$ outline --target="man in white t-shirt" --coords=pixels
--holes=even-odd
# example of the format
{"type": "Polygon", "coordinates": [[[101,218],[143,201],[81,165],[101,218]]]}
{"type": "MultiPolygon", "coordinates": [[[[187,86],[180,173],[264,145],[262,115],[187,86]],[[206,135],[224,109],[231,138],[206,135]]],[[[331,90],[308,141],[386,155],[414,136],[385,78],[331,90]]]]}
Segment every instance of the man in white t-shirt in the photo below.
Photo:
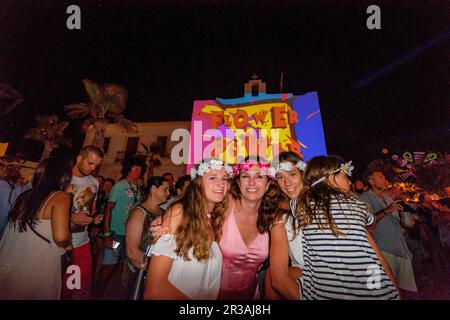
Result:
{"type": "Polygon", "coordinates": [[[69,278],[73,273],[64,273],[63,278],[62,299],[89,299],[91,291],[93,279],[93,262],[88,231],[88,227],[91,223],[100,224],[103,220],[103,215],[96,215],[95,199],[99,189],[99,181],[92,175],[100,165],[104,155],[102,149],[89,145],[82,148],[77,156],[76,161],[72,169],[72,179],[67,191],[73,194],[71,214],[71,221],[72,243],[73,247],[72,254],[73,256],[71,264],[80,267],[80,289],[73,285],[72,286],[69,278]]]}

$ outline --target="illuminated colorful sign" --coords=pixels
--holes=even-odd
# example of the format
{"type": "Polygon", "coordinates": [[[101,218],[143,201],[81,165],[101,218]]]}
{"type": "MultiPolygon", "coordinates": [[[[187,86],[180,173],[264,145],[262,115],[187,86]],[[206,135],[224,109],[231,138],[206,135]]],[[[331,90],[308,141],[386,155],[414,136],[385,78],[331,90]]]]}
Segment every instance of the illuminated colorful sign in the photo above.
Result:
{"type": "Polygon", "coordinates": [[[203,158],[215,157],[229,163],[237,163],[243,161],[246,156],[257,155],[271,161],[280,151],[293,151],[301,155],[305,161],[315,156],[327,154],[317,92],[312,92],[299,96],[294,96],[290,94],[260,94],[256,97],[249,94],[237,99],[223,99],[194,101],[190,139],[190,152],[188,164],[188,171],[192,164],[199,163],[203,158]]]}

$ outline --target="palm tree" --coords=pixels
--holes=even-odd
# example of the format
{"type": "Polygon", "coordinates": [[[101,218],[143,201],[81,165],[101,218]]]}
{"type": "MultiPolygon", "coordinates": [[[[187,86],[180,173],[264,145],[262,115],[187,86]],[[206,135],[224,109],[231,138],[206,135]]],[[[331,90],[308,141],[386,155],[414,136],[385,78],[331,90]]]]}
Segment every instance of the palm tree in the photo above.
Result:
{"type": "Polygon", "coordinates": [[[144,150],[141,154],[145,157],[147,165],[147,177],[149,177],[153,176],[154,172],[154,168],[157,168],[161,166],[161,161],[157,158],[155,156],[162,153],[162,148],[161,144],[157,142],[154,142],[150,144],[145,144],[141,143],[141,145],[144,150]]]}
{"type": "Polygon", "coordinates": [[[135,124],[131,121],[125,118],[122,114],[126,110],[127,94],[126,89],[122,86],[115,84],[106,84],[100,85],[95,83],[88,79],[82,79],[84,87],[89,99],[88,103],[82,103],[72,104],[64,107],[69,117],[73,119],[84,119],[83,128],[85,132],[92,129],[94,130],[94,138],[92,144],[101,148],[103,147],[104,139],[105,127],[107,123],[114,123],[128,131],[136,130],[135,124]]]}
{"type": "Polygon", "coordinates": [[[24,138],[34,140],[44,144],[44,150],[41,156],[40,162],[44,159],[48,158],[53,149],[59,146],[71,146],[71,139],[64,136],[64,131],[70,123],[66,121],[60,122],[58,116],[54,115],[47,116],[43,115],[37,115],[36,117],[38,124],[38,126],[29,130],[25,135],[24,138]]]}

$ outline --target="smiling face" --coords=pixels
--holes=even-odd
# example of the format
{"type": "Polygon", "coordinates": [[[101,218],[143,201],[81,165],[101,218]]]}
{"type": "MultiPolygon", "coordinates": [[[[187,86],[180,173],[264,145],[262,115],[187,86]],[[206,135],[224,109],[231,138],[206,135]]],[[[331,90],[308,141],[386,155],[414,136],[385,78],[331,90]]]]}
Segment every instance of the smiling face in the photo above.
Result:
{"type": "Polygon", "coordinates": [[[289,171],[280,170],[277,174],[276,178],[279,186],[282,192],[292,199],[298,197],[300,193],[303,188],[303,183],[302,174],[294,165],[293,168],[289,171]]]}
{"type": "Polygon", "coordinates": [[[242,170],[239,177],[238,183],[240,190],[242,198],[249,201],[260,201],[263,197],[268,187],[268,178],[266,175],[262,174],[261,169],[257,166],[253,165],[248,171],[242,170]]]}
{"type": "Polygon", "coordinates": [[[206,197],[208,204],[212,205],[223,201],[228,190],[230,186],[229,177],[228,173],[226,172],[224,168],[217,170],[211,169],[204,173],[205,174],[201,177],[202,181],[203,190],[206,197]]]}

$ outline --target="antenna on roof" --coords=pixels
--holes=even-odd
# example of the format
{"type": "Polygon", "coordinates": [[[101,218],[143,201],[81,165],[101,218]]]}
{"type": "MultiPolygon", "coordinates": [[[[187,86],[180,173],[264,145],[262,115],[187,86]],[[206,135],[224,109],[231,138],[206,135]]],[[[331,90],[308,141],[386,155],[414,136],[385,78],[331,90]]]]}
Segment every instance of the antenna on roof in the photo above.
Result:
{"type": "Polygon", "coordinates": [[[283,93],[283,78],[284,72],[281,72],[280,83],[280,93],[283,93]]]}

